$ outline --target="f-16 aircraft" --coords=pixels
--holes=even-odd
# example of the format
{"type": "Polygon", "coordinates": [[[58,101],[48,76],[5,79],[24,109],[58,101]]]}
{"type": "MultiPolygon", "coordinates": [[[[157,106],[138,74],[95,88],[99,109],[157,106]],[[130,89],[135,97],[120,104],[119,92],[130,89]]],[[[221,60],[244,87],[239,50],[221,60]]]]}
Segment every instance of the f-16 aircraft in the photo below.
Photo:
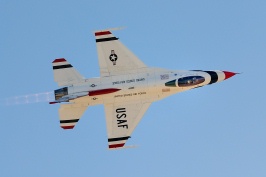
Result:
{"type": "Polygon", "coordinates": [[[106,117],[108,144],[109,149],[125,148],[125,144],[149,107],[153,101],[157,101],[169,96],[177,93],[223,81],[237,74],[233,72],[215,70],[211,71],[195,70],[169,70],[158,68],[152,68],[147,66],[115,37],[110,30],[95,31],[96,41],[100,71],[100,77],[85,79],[65,58],[60,58],[56,59],[52,62],[54,75],[54,79],[61,88],[54,91],[55,100],[49,104],[62,103],[67,103],[60,105],[59,113],[60,121],[60,126],[64,129],[73,129],[86,110],[88,106],[103,104],[106,117]]]}

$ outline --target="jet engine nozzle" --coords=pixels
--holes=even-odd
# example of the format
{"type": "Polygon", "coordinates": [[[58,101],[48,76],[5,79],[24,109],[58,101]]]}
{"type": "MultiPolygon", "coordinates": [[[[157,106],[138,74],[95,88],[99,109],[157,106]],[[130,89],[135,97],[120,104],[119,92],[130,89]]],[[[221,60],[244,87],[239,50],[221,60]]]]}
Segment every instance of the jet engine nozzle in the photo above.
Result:
{"type": "Polygon", "coordinates": [[[61,88],[54,91],[55,96],[55,100],[59,100],[63,97],[67,95],[68,95],[68,88],[66,87],[62,88],[61,88]]]}

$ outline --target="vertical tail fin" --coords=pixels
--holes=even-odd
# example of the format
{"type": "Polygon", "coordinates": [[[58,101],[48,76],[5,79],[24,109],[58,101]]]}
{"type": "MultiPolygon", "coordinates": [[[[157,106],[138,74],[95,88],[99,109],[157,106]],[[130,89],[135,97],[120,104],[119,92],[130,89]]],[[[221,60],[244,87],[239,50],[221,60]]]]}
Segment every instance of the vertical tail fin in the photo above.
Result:
{"type": "Polygon", "coordinates": [[[73,66],[69,63],[68,63],[66,59],[62,58],[58,58],[60,59],[55,59],[52,63],[53,67],[54,77],[55,82],[57,82],[59,86],[71,85],[71,84],[82,81],[84,79],[77,70],[73,68],[73,66]]]}

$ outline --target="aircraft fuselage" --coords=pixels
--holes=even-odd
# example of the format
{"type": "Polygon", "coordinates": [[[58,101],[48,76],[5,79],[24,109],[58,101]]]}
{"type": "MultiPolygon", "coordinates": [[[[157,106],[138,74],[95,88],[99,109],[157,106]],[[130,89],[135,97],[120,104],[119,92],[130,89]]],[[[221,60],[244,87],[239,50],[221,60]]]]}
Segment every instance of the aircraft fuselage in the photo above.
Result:
{"type": "Polygon", "coordinates": [[[231,72],[217,71],[183,71],[179,70],[175,71],[155,68],[144,68],[138,70],[137,74],[126,74],[122,75],[87,79],[83,81],[61,89],[66,90],[65,94],[59,94],[55,101],[62,102],[80,102],[92,106],[92,105],[114,103],[142,100],[146,102],[151,102],[159,100],[176,93],[211,84],[224,80],[230,77],[231,72]]]}

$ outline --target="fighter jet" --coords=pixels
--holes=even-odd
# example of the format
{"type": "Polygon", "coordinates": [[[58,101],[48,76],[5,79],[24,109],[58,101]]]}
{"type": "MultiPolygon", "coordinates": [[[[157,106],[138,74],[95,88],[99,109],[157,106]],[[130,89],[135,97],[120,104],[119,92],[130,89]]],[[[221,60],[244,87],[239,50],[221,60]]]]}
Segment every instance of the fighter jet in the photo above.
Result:
{"type": "Polygon", "coordinates": [[[227,71],[211,70],[213,71],[195,70],[169,70],[158,68],[152,68],[147,66],[124,45],[120,42],[119,38],[115,37],[110,30],[95,31],[96,41],[100,71],[100,77],[86,79],[64,58],[55,59],[52,63],[55,83],[56,81],[61,88],[54,91],[55,100],[49,104],[62,103],[59,110],[60,126],[64,129],[73,129],[88,107],[103,103],[106,117],[108,144],[108,149],[114,149],[125,148],[125,144],[149,107],[154,102],[162,99],[174,94],[223,81],[235,75],[236,73],[227,71]]]}

